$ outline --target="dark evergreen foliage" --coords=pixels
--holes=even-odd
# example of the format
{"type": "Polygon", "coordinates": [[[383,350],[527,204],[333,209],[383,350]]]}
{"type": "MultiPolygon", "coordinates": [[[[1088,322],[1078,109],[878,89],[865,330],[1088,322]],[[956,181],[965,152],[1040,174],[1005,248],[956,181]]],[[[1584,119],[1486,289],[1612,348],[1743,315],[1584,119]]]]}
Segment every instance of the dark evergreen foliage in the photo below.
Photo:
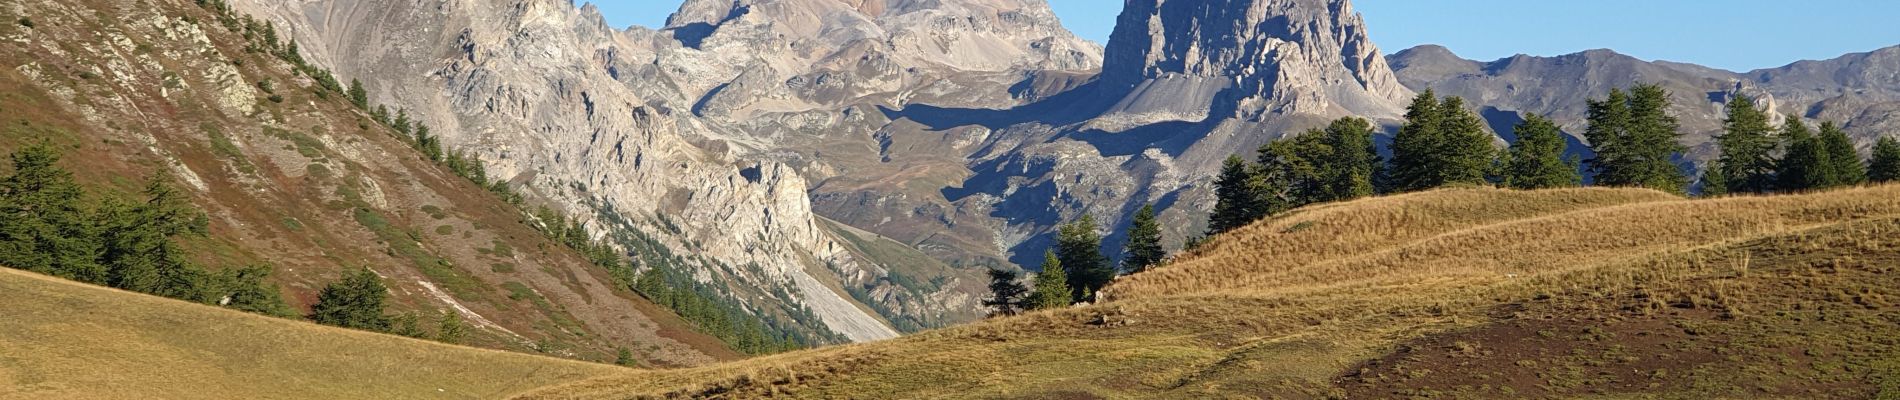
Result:
{"type": "Polygon", "coordinates": [[[1563,158],[1565,145],[1560,128],[1552,121],[1544,117],[1532,114],[1528,116],[1513,128],[1517,139],[1503,158],[1501,183],[1507,187],[1518,189],[1540,189],[1577,186],[1582,183],[1575,160],[1566,162],[1563,158]]]}
{"type": "Polygon", "coordinates": [[[1464,101],[1458,97],[1436,98],[1434,91],[1429,90],[1417,96],[1408,108],[1406,122],[1395,138],[1392,147],[1393,157],[1390,167],[1392,189],[1399,192],[1423,190],[1454,184],[1484,184],[1498,153],[1493,145],[1493,137],[1485,132],[1483,120],[1465,108],[1464,101]]]}
{"type": "Polygon", "coordinates": [[[1060,227],[1055,251],[1066,272],[1076,301],[1086,301],[1115,277],[1115,271],[1108,258],[1101,253],[1101,236],[1093,216],[1085,214],[1079,220],[1060,227]]]}
{"type": "Polygon", "coordinates": [[[1045,257],[1040,273],[1036,276],[1034,291],[1028,303],[1029,307],[1036,309],[1050,309],[1066,307],[1074,303],[1074,290],[1069,286],[1066,271],[1057,255],[1051,250],[1045,252],[1045,257]]]}
{"type": "Polygon", "coordinates": [[[380,276],[366,267],[347,274],[339,281],[331,283],[322,289],[312,309],[311,320],[317,323],[348,328],[381,332],[389,332],[392,327],[392,321],[384,313],[387,291],[380,276]]]}
{"type": "Polygon", "coordinates": [[[1162,262],[1167,255],[1161,242],[1161,232],[1154,207],[1150,205],[1144,205],[1134,216],[1127,234],[1126,242],[1124,246],[1123,269],[1130,274],[1141,272],[1162,262]]]}
{"type": "Polygon", "coordinates": [[[1900,141],[1891,136],[1883,136],[1876,141],[1872,151],[1872,156],[1868,171],[1868,181],[1875,183],[1888,183],[1900,181],[1900,141]]]}
{"type": "Polygon", "coordinates": [[[1020,274],[1014,271],[1002,269],[989,269],[988,274],[990,281],[988,287],[991,293],[990,297],[982,300],[982,305],[991,309],[990,316],[1011,316],[1020,313],[1025,307],[1026,295],[1031,290],[1019,282],[1020,274]]]}
{"type": "Polygon", "coordinates": [[[1669,104],[1667,91],[1656,85],[1637,85],[1628,92],[1613,89],[1605,100],[1589,102],[1589,128],[1585,134],[1597,156],[1589,162],[1598,184],[1605,186],[1629,186],[1642,187],[1676,193],[1686,193],[1687,183],[1686,178],[1674,163],[1674,157],[1686,149],[1679,141],[1680,132],[1678,121],[1667,113],[1669,104]]]}
{"type": "Polygon", "coordinates": [[[1238,156],[1231,156],[1224,161],[1221,173],[1215,183],[1217,203],[1209,218],[1208,235],[1218,234],[1249,224],[1270,214],[1273,206],[1269,201],[1267,182],[1257,173],[1254,168],[1238,156]]]}
{"type": "Polygon", "coordinates": [[[1757,108],[1753,99],[1745,96],[1741,96],[1727,103],[1723,134],[1716,137],[1716,142],[1721,149],[1721,154],[1715,164],[1705,176],[1705,194],[1719,195],[1725,192],[1756,193],[1766,193],[1775,187],[1776,160],[1773,154],[1779,146],[1767,114],[1757,108]]]}

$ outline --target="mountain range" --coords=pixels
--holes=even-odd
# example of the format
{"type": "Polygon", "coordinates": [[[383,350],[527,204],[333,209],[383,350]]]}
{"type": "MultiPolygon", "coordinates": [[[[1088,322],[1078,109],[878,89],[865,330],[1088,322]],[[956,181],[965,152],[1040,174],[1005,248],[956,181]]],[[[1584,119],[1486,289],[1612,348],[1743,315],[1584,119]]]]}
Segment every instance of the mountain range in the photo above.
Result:
{"type": "MultiPolygon", "coordinates": [[[[640,269],[665,268],[691,277],[757,318],[771,318],[824,341],[870,341],[978,319],[986,268],[1035,268],[1058,225],[1087,214],[1102,222],[1112,253],[1135,209],[1156,204],[1170,249],[1200,235],[1214,200],[1210,184],[1222,159],[1345,116],[1366,117],[1393,133],[1408,99],[1425,90],[1466,98],[1505,142],[1512,124],[1531,113],[1553,117],[1573,136],[1571,153],[1588,154],[1580,138],[1586,101],[1611,89],[1649,82],[1669,88],[1690,149],[1679,161],[1690,172],[1712,159],[1724,104],[1745,95],[1783,115],[1840,122],[1863,146],[1900,130],[1900,46],[1748,73],[1638,59],[1601,49],[1554,57],[1519,56],[1488,62],[1466,60],[1439,46],[1422,46],[1387,55],[1369,39],[1370,29],[1348,0],[1128,0],[1107,45],[1097,45],[1067,32],[1043,0],[688,0],[658,29],[609,27],[596,9],[562,0],[230,0],[237,10],[271,23],[313,63],[364,85],[374,103],[397,107],[433,128],[449,148],[468,152],[532,200],[581,219],[591,237],[669,257],[637,257],[640,269]]],[[[601,292],[554,288],[574,265],[548,266],[533,291],[562,293],[553,302],[572,311],[608,308],[567,331],[618,332],[613,315],[656,314],[639,300],[596,301],[601,292]]],[[[211,64],[182,67],[214,74],[228,115],[256,115],[259,94],[246,73],[211,64]]],[[[701,364],[721,352],[670,339],[666,360],[701,364]]],[[[432,309],[473,301],[476,294],[409,298],[432,309]]],[[[27,81],[45,81],[44,63],[7,63],[27,81]]],[[[161,160],[180,152],[169,132],[149,140],[161,160]]],[[[197,187],[199,202],[225,204],[232,188],[197,187]]],[[[396,152],[390,142],[369,149],[331,145],[371,159],[396,152]]],[[[261,222],[230,205],[226,226],[254,226],[261,222]]],[[[417,289],[444,284],[436,277],[412,273],[400,278],[417,289]]],[[[179,18],[152,22],[179,26],[147,35],[190,33],[179,18]]],[[[378,186],[425,179],[426,172],[406,172],[378,186]]],[[[474,279],[496,286],[511,278],[477,272],[474,279]]],[[[525,322],[509,331],[562,332],[525,322]]],[[[607,278],[591,278],[580,287],[608,286],[607,278]]],[[[243,244],[249,252],[266,253],[267,244],[243,244]]],[[[203,163],[184,171],[224,168],[203,163]]]]}

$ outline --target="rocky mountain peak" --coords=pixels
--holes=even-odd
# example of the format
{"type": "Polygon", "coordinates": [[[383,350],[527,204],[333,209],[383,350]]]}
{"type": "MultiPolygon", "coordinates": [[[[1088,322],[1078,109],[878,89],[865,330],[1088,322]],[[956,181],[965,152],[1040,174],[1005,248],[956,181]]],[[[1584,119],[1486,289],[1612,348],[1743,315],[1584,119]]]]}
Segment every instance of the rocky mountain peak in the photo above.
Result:
{"type": "Polygon", "coordinates": [[[1137,93],[1167,94],[1177,99],[1154,99],[1155,105],[1125,102],[1122,112],[1184,114],[1187,109],[1219,109],[1232,106],[1231,115],[1255,120],[1267,113],[1352,114],[1380,117],[1396,115],[1397,105],[1409,96],[1367,34],[1366,24],[1346,0],[1129,0],[1107,47],[1103,80],[1107,85],[1128,88],[1137,93]],[[1224,98],[1215,102],[1216,93],[1224,98]]]}

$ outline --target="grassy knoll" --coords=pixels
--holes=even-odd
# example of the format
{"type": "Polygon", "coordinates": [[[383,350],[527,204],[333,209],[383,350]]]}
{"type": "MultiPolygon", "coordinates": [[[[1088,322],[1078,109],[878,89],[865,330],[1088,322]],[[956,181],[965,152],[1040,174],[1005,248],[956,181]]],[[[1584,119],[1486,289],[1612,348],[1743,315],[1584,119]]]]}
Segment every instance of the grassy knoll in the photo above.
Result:
{"type": "Polygon", "coordinates": [[[450,345],[261,316],[197,304],[71,282],[0,267],[0,303],[5,305],[0,322],[0,399],[146,399],[383,398],[423,399],[498,398],[537,386],[624,371],[614,366],[450,345]]]}
{"type": "Polygon", "coordinates": [[[1452,189],[1307,207],[1241,229],[1150,273],[1123,278],[1111,286],[1105,303],[999,319],[874,343],[805,351],[693,369],[631,372],[545,387],[522,396],[535,399],[688,397],[747,398],[768,395],[797,398],[1576,398],[1878,398],[1900,396],[1900,325],[1900,185],[1802,195],[1689,200],[1647,190],[1577,189],[1526,192],[1489,189],[1452,189]]]}

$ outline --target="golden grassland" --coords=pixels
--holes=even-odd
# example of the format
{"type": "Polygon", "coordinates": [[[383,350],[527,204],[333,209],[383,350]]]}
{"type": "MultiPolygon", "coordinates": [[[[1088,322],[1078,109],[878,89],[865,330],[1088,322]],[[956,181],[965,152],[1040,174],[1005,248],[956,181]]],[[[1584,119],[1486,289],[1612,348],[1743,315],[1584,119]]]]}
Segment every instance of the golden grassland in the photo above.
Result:
{"type": "Polygon", "coordinates": [[[624,371],[618,367],[523,354],[463,347],[260,316],[219,308],[72,282],[0,267],[0,355],[0,399],[233,399],[296,398],[429,399],[498,398],[543,385],[624,371]]]}
{"type": "Polygon", "coordinates": [[[706,398],[1284,398],[1528,397],[1900,398],[1900,298],[1900,185],[1801,195],[1690,200],[1645,190],[1599,188],[1532,191],[1460,188],[1307,207],[1225,235],[1165,267],[1114,282],[1102,304],[997,319],[874,343],[805,351],[692,369],[630,372],[547,387],[520,396],[531,399],[706,398]]]}

